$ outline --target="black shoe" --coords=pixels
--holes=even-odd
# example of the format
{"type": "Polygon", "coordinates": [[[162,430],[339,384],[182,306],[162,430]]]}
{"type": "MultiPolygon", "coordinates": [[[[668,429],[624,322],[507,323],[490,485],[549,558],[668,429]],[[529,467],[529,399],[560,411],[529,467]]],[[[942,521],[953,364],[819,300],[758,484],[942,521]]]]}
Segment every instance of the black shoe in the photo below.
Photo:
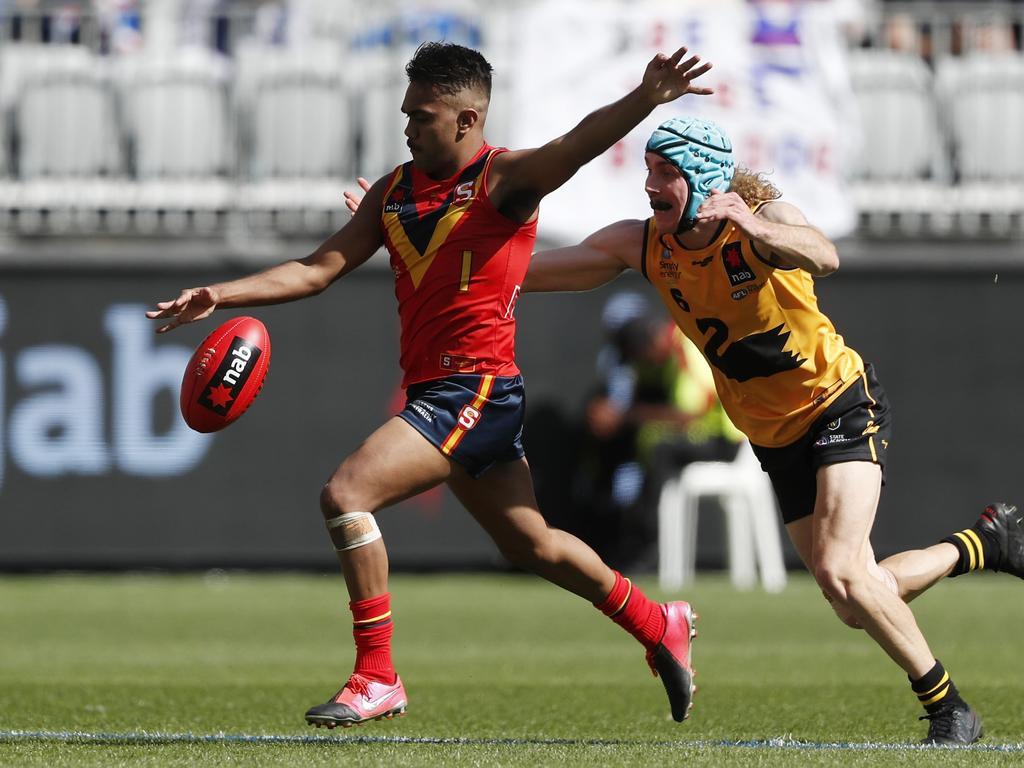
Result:
{"type": "Polygon", "coordinates": [[[1024,578],[1024,514],[1019,513],[1015,505],[999,502],[987,506],[976,526],[991,533],[998,540],[999,550],[998,562],[987,564],[992,570],[1010,573],[1020,578],[1024,578]]]}
{"type": "Polygon", "coordinates": [[[964,702],[959,702],[948,705],[937,711],[926,715],[920,718],[930,720],[928,735],[921,743],[927,745],[966,745],[978,741],[984,734],[981,720],[973,710],[964,702]]]}

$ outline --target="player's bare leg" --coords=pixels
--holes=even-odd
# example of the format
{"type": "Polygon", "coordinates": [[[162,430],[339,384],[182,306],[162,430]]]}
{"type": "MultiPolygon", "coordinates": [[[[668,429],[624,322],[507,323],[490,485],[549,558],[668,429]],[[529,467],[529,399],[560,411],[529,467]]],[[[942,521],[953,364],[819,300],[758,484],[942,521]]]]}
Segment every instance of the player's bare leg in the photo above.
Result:
{"type": "Polygon", "coordinates": [[[895,554],[880,562],[878,566],[892,574],[899,595],[904,601],[909,602],[950,574],[958,560],[958,552],[952,544],[940,543],[921,550],[911,550],[895,554]]]}
{"type": "Polygon", "coordinates": [[[451,463],[416,430],[397,416],[384,424],[341,464],[321,492],[321,508],[348,587],[357,652],[353,674],[342,688],[327,703],[311,708],[306,714],[307,723],[333,728],[338,725],[346,727],[373,719],[390,718],[405,711],[407,700],[404,688],[392,664],[390,650],[392,626],[388,585],[388,560],[385,547],[373,515],[378,510],[436,485],[451,474],[451,463]]]}
{"type": "Polygon", "coordinates": [[[488,533],[508,560],[591,602],[644,645],[651,670],[661,678],[669,698],[673,717],[679,723],[688,717],[694,691],[690,644],[696,633],[693,627],[696,617],[687,603],[681,601],[660,605],[649,600],[638,587],[607,566],[589,546],[571,534],[548,526],[538,508],[529,467],[525,459],[497,464],[475,480],[462,467],[454,466],[447,485],[488,533]]]}
{"type": "MultiPolygon", "coordinates": [[[[345,459],[322,489],[320,503],[326,521],[355,512],[371,513],[427,490],[444,481],[451,472],[451,462],[402,418],[394,417],[371,434],[358,449],[345,459]]],[[[387,591],[388,565],[386,550],[381,538],[363,546],[341,549],[346,544],[331,530],[338,556],[351,600],[365,599],[387,591]]]]}
{"type": "MultiPolygon", "coordinates": [[[[875,564],[873,560],[868,563],[869,571],[908,603],[945,578],[950,576],[963,560],[966,573],[972,562],[980,569],[1004,571],[1024,578],[1024,521],[1013,505],[997,502],[987,508],[973,529],[981,535],[970,537],[968,531],[958,532],[962,547],[949,543],[950,537],[930,547],[897,553],[875,564]]],[[[788,526],[791,539],[810,570],[811,534],[810,517],[788,526]]],[[[843,621],[857,628],[861,628],[851,614],[843,612],[834,605],[843,621]]]]}
{"type": "Polygon", "coordinates": [[[898,553],[879,564],[892,572],[899,586],[901,596],[908,602],[945,577],[962,575],[977,570],[1003,571],[1024,579],[1024,517],[1014,505],[1003,502],[996,502],[987,506],[974,525],[944,538],[941,542],[925,549],[898,553]]]}
{"type": "Polygon", "coordinates": [[[615,582],[614,573],[587,544],[569,533],[548,526],[538,509],[529,468],[525,459],[497,464],[476,480],[460,467],[454,466],[447,483],[458,499],[492,538],[504,556],[513,564],[535,573],[563,588],[593,603],[599,602],[607,596],[615,582]]]}
{"type": "Polygon", "coordinates": [[[881,469],[870,462],[846,462],[822,467],[817,473],[817,499],[813,516],[796,521],[788,526],[791,535],[819,585],[842,619],[852,626],[863,628],[909,676],[913,689],[924,706],[931,724],[927,741],[931,743],[969,743],[978,739],[982,731],[980,721],[960,696],[949,675],[932,654],[909,607],[900,596],[900,588],[891,570],[875,565],[869,538],[881,488],[881,469]]]}
{"type": "MultiPolygon", "coordinates": [[[[814,532],[813,517],[808,516],[786,524],[788,535],[809,572],[814,573],[813,546],[813,538],[814,532]]],[[[895,594],[900,595],[899,587],[894,575],[874,560],[874,554],[869,544],[865,558],[865,567],[870,575],[895,594]]],[[[823,591],[823,595],[839,619],[852,628],[863,629],[853,611],[844,604],[833,601],[830,595],[823,591]]]]}
{"type": "Polygon", "coordinates": [[[848,623],[851,618],[868,632],[898,664],[915,678],[931,667],[933,658],[908,607],[900,600],[886,574],[876,567],[869,538],[880,491],[881,474],[878,466],[865,462],[847,462],[824,466],[818,473],[818,495],[814,515],[791,522],[787,528],[797,549],[841,618],[848,623]]]}
{"type": "MultiPolygon", "coordinates": [[[[909,602],[949,574],[957,561],[957,552],[955,547],[947,543],[942,543],[920,550],[910,550],[893,555],[880,562],[875,562],[873,550],[869,553],[866,566],[870,574],[903,600],[909,602]]],[[[808,517],[787,525],[790,537],[808,568],[813,572],[812,549],[812,518],[808,517]]],[[[832,607],[843,622],[855,628],[862,628],[853,613],[840,604],[833,603],[832,607]]]]}

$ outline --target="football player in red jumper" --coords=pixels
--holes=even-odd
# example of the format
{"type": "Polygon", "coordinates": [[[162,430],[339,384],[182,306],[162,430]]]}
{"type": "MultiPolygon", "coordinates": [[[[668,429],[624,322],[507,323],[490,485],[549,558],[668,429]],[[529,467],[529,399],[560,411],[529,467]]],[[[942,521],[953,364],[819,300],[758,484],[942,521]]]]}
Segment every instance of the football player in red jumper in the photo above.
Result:
{"type": "Polygon", "coordinates": [[[305,713],[311,725],[345,726],[404,713],[408,698],[391,660],[392,613],[390,609],[387,554],[374,514],[391,504],[445,482],[510,561],[590,601],[643,644],[650,667],[665,685],[673,718],[681,723],[689,714],[693,690],[690,648],[695,616],[686,602],[655,603],[577,538],[548,526],[540,514],[521,440],[524,406],[523,383],[514,358],[515,306],[534,245],[539,201],[632,129],[657,106],[688,94],[712,93],[693,83],[711,67],[682,48],[670,56],[659,54],[647,65],[640,84],[619,100],[591,113],[567,133],[536,149],[510,151],[489,146],[483,135],[491,88],[491,67],[479,52],[451,43],[422,44],[406,67],[409,83],[401,109],[408,119],[405,135],[413,159],[375,182],[351,220],[310,255],[237,280],[183,291],[176,299],[160,302],[146,315],[164,322],[158,333],[210,316],[214,309],[281,303],[317,294],[368,260],[383,245],[389,250],[401,323],[401,362],[407,394],[406,409],[380,427],[340,465],[321,490],[321,508],[346,581],[353,616],[356,657],[353,673],[335,697],[305,713]]]}

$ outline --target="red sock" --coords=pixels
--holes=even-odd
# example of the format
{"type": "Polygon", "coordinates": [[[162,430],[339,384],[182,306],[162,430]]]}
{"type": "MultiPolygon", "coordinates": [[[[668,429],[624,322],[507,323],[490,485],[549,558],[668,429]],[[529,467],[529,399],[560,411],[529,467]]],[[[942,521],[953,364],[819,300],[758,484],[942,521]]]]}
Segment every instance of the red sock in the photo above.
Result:
{"type": "Polygon", "coordinates": [[[389,684],[394,682],[396,675],[392,662],[390,643],[393,630],[392,614],[390,608],[390,594],[386,593],[380,596],[358,601],[350,601],[349,606],[353,616],[353,632],[356,648],[356,656],[354,672],[370,679],[389,684]]]}
{"type": "Polygon", "coordinates": [[[632,635],[648,650],[652,650],[662,639],[665,629],[665,620],[661,605],[652,601],[636,586],[618,572],[614,571],[616,580],[611,592],[603,602],[595,604],[597,608],[632,635]]]}

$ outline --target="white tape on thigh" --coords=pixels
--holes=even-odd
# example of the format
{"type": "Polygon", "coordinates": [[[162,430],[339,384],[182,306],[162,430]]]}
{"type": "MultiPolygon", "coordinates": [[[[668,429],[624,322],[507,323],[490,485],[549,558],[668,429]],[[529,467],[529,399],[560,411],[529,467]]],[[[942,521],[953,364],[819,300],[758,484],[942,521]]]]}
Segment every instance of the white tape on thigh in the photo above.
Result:
{"type": "Polygon", "coordinates": [[[328,531],[337,551],[344,551],[360,547],[382,538],[382,535],[373,514],[362,512],[351,512],[326,520],[328,531]]]}

